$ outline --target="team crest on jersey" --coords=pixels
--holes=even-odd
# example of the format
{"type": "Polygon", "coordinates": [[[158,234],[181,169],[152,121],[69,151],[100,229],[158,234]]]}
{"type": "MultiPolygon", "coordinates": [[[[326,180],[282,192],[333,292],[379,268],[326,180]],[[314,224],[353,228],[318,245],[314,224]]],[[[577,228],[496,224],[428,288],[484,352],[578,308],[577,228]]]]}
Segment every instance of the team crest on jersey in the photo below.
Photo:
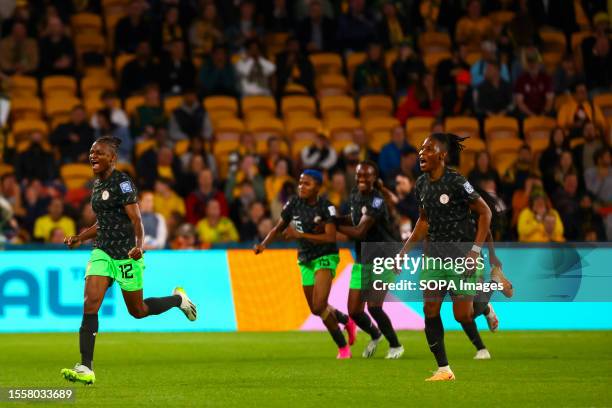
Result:
{"type": "Polygon", "coordinates": [[[361,208],[361,212],[364,216],[367,212],[367,210],[366,206],[364,206],[361,208]]]}
{"type": "Polygon", "coordinates": [[[449,201],[449,196],[446,194],[442,194],[439,198],[440,203],[445,204],[447,204],[449,201]]]}
{"type": "Polygon", "coordinates": [[[121,183],[120,182],[120,187],[123,193],[126,193],[133,192],[133,190],[130,182],[129,181],[125,181],[121,183]]]}
{"type": "Polygon", "coordinates": [[[102,193],[101,198],[102,196],[102,200],[108,200],[108,199],[110,195],[108,191],[106,190],[105,189],[102,193]]]}
{"type": "Polygon", "coordinates": [[[474,188],[473,187],[470,183],[471,182],[467,181],[463,184],[463,186],[468,194],[470,194],[474,192],[474,188]]]}
{"type": "Polygon", "coordinates": [[[322,217],[317,215],[317,216],[314,217],[314,223],[317,224],[321,222],[322,221],[322,217]]]}
{"type": "Polygon", "coordinates": [[[380,208],[383,203],[383,199],[379,197],[375,197],[373,200],[372,204],[373,208],[380,208]]]}

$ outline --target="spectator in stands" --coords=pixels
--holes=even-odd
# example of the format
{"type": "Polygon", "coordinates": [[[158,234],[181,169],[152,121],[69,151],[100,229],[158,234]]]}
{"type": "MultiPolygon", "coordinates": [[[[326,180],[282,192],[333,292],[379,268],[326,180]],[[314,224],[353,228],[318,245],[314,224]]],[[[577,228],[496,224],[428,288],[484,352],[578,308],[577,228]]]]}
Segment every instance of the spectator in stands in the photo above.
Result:
{"type": "Polygon", "coordinates": [[[191,138],[188,150],[180,156],[182,172],[185,174],[189,173],[193,166],[193,159],[198,156],[202,159],[202,166],[211,170],[215,179],[218,177],[217,164],[214,155],[208,150],[204,139],[200,137],[191,138]]]}
{"type": "Polygon", "coordinates": [[[240,191],[239,186],[245,181],[251,183],[256,193],[257,199],[264,200],[266,196],[266,192],[264,184],[264,180],[258,170],[258,162],[257,157],[251,154],[248,154],[241,157],[238,165],[235,170],[230,170],[225,185],[225,195],[228,202],[232,203],[235,199],[239,197],[240,191]]]}
{"type": "Polygon", "coordinates": [[[403,229],[407,229],[412,230],[419,216],[419,205],[414,188],[415,184],[415,180],[411,176],[407,175],[398,174],[395,179],[395,192],[397,199],[395,205],[398,212],[403,221],[402,223],[403,229]],[[409,221],[409,226],[406,225],[407,218],[409,221]]]}
{"type": "Polygon", "coordinates": [[[519,149],[517,158],[511,166],[507,170],[503,176],[503,182],[513,191],[519,188],[523,185],[526,179],[533,173],[534,167],[532,152],[528,144],[524,144],[519,149]]]}
{"type": "Polygon", "coordinates": [[[324,51],[329,52],[335,50],[335,41],[336,29],[334,20],[324,16],[322,2],[319,0],[311,0],[308,5],[309,15],[298,24],[296,32],[297,37],[301,45],[301,49],[310,52],[324,51]]]}
{"type": "MultiPolygon", "coordinates": [[[[102,108],[110,111],[111,122],[115,125],[119,127],[129,127],[129,120],[124,110],[119,107],[120,105],[117,96],[114,92],[106,90],[101,93],[100,99],[102,103],[102,108]]],[[[97,115],[93,115],[90,123],[93,128],[96,129],[99,127],[97,115]]]]}
{"type": "Polygon", "coordinates": [[[120,94],[122,98],[126,98],[142,91],[148,85],[158,80],[159,72],[151,53],[151,47],[148,41],[143,41],[138,43],[134,59],[126,64],[123,68],[121,75],[120,94]]]}
{"type": "Polygon", "coordinates": [[[517,190],[516,189],[512,195],[512,227],[516,226],[521,211],[529,206],[529,199],[534,194],[545,194],[542,181],[540,178],[532,174],[525,181],[521,188],[517,190]]]}
{"type": "Polygon", "coordinates": [[[264,203],[260,201],[253,201],[248,207],[248,216],[244,223],[236,224],[238,229],[240,240],[242,242],[251,242],[256,240],[258,232],[258,226],[261,221],[266,217],[266,209],[264,203]]]}
{"type": "Polygon", "coordinates": [[[498,184],[494,178],[483,177],[477,186],[489,196],[492,205],[491,209],[494,215],[491,225],[491,229],[494,241],[506,240],[509,232],[510,212],[508,206],[499,194],[498,184]]]}
{"type": "Polygon", "coordinates": [[[538,29],[533,16],[529,9],[530,0],[518,0],[518,10],[513,18],[508,25],[508,31],[515,44],[516,49],[527,47],[539,43],[539,36],[538,29]]]}
{"type": "Polygon", "coordinates": [[[469,70],[460,70],[455,77],[455,83],[442,91],[442,111],[444,117],[453,116],[471,116],[474,111],[474,92],[470,85],[471,81],[469,70]]]}
{"type": "Polygon", "coordinates": [[[219,201],[212,199],[208,201],[206,208],[206,217],[197,224],[196,228],[201,242],[208,245],[220,243],[237,242],[239,241],[239,236],[235,226],[229,218],[222,216],[219,201]]]}
{"type": "MultiPolygon", "coordinates": [[[[436,69],[435,78],[437,84],[443,92],[447,92],[451,88],[455,86],[457,80],[457,76],[463,71],[470,71],[470,66],[466,61],[469,51],[467,44],[457,44],[457,46],[453,49],[451,58],[443,60],[439,63],[436,69]]],[[[470,73],[470,81],[472,79],[470,73]]]]}
{"type": "Polygon", "coordinates": [[[553,196],[553,203],[561,218],[564,228],[564,235],[569,240],[578,240],[580,233],[579,221],[576,219],[579,212],[579,206],[578,179],[576,173],[570,172],[565,174],[562,182],[553,196]]]}
{"type": "Polygon", "coordinates": [[[610,92],[612,89],[612,54],[610,36],[610,19],[606,13],[600,12],[593,18],[594,35],[583,40],[581,47],[583,62],[583,67],[586,77],[588,88],[594,93],[610,92]]]}
{"type": "Polygon", "coordinates": [[[0,40],[0,71],[8,75],[24,75],[33,74],[38,67],[39,61],[38,46],[36,40],[28,37],[25,24],[16,20],[13,24],[10,35],[0,40]]]}
{"type": "Polygon", "coordinates": [[[394,175],[400,168],[402,151],[411,147],[406,140],[406,135],[403,126],[397,126],[392,129],[390,142],[384,145],[380,152],[378,159],[378,165],[381,177],[384,181],[389,177],[394,175]]]}
{"type": "Polygon", "coordinates": [[[290,164],[289,168],[293,169],[290,158],[283,153],[282,152],[282,144],[286,143],[286,141],[276,136],[271,136],[266,140],[267,149],[265,155],[261,159],[259,163],[259,171],[262,176],[266,177],[270,175],[274,172],[274,168],[277,161],[281,158],[287,160],[290,164]]]}
{"type": "Polygon", "coordinates": [[[249,43],[258,38],[262,38],[265,29],[257,22],[255,13],[256,11],[255,3],[249,0],[240,2],[239,11],[239,18],[236,23],[228,27],[225,33],[225,36],[233,52],[236,52],[242,49],[249,50],[249,43]]]}
{"type": "Polygon", "coordinates": [[[380,43],[369,43],[365,61],[357,66],[354,73],[353,82],[353,88],[358,96],[370,94],[384,94],[388,93],[389,86],[385,64],[383,49],[380,43]]]}
{"type": "Polygon", "coordinates": [[[519,117],[524,118],[545,115],[552,115],[554,106],[554,91],[551,77],[543,70],[539,62],[539,57],[536,47],[530,47],[525,53],[526,67],[522,74],[520,74],[515,83],[514,90],[519,117]]]}
{"type": "MultiPolygon", "coordinates": [[[[172,148],[165,144],[159,144],[142,153],[136,164],[136,170],[140,186],[147,189],[153,188],[156,179],[161,177],[171,181],[174,187],[181,177],[181,165],[180,161],[174,154],[172,148]]],[[[166,132],[162,128],[157,131],[166,132]]]]}
{"type": "Polygon", "coordinates": [[[69,75],[73,74],[75,65],[75,52],[73,44],[69,37],[65,33],[65,29],[62,22],[59,18],[55,17],[48,21],[46,32],[39,42],[40,60],[40,72],[41,76],[56,75],[69,75]]]}
{"type": "Polygon", "coordinates": [[[593,159],[595,152],[604,146],[604,145],[601,139],[599,131],[592,122],[587,122],[582,129],[582,135],[584,142],[574,147],[573,151],[575,164],[581,174],[584,174],[588,169],[597,166],[593,159]]]}
{"type": "Polygon", "coordinates": [[[495,43],[491,41],[483,41],[481,45],[481,52],[482,58],[474,63],[470,68],[470,72],[472,83],[472,87],[476,88],[484,82],[487,70],[486,68],[490,64],[496,64],[500,72],[501,79],[510,84],[511,80],[510,71],[506,63],[500,64],[497,52],[497,47],[495,43]]]}
{"type": "Polygon", "coordinates": [[[212,57],[205,59],[200,69],[198,80],[199,92],[202,97],[214,95],[219,95],[238,96],[238,85],[237,76],[233,65],[230,63],[225,46],[221,45],[215,45],[212,52],[212,57]]]}
{"type": "Polygon", "coordinates": [[[168,233],[166,222],[162,215],[154,211],[154,194],[150,191],[143,191],[140,195],[139,205],[144,229],[144,249],[165,249],[168,233]]]}
{"type": "Polygon", "coordinates": [[[202,105],[198,99],[195,89],[185,89],[182,104],[172,112],[169,124],[169,136],[174,141],[196,138],[210,139],[212,135],[212,129],[206,113],[202,105]]]}
{"type": "Polygon", "coordinates": [[[229,208],[224,193],[216,188],[212,172],[208,169],[202,169],[198,175],[198,185],[196,190],[191,192],[187,197],[185,201],[186,211],[186,221],[195,225],[205,216],[205,211],[206,205],[209,200],[214,199],[218,201],[220,206],[222,216],[229,216],[229,208]]]}
{"type": "Polygon", "coordinates": [[[579,235],[577,239],[579,241],[586,241],[590,240],[601,241],[606,241],[606,232],[604,228],[604,221],[600,215],[594,210],[594,199],[590,193],[584,193],[581,197],[579,203],[579,208],[578,213],[573,221],[577,223],[579,227],[578,228],[579,235]]]}
{"type": "Polygon", "coordinates": [[[193,56],[200,58],[207,57],[211,54],[215,45],[222,42],[224,38],[223,33],[222,21],[218,15],[216,6],[214,0],[207,0],[200,9],[202,14],[192,22],[189,32],[189,41],[193,56]]]}
{"type": "Polygon", "coordinates": [[[544,185],[545,189],[548,194],[554,193],[555,186],[554,175],[554,165],[559,162],[562,152],[566,151],[570,149],[569,142],[566,137],[564,129],[557,127],[550,131],[549,143],[546,149],[541,153],[539,161],[539,170],[543,177],[544,185]]]}
{"type": "Polygon", "coordinates": [[[251,182],[246,180],[238,185],[238,195],[232,203],[230,207],[230,217],[235,226],[240,226],[249,221],[249,209],[252,203],[254,203],[257,199],[256,193],[251,182]]]}
{"type": "Polygon", "coordinates": [[[185,46],[187,38],[185,33],[184,33],[179,20],[180,16],[178,7],[170,6],[165,10],[161,27],[160,36],[161,34],[161,44],[162,50],[172,53],[172,49],[175,42],[181,42],[185,46]]]}
{"type": "Polygon", "coordinates": [[[147,86],[144,97],[144,103],[136,108],[131,120],[131,131],[133,137],[137,138],[149,127],[155,128],[160,127],[165,127],[167,120],[161,101],[159,89],[156,84],[151,84],[147,86]]]}
{"type": "Polygon", "coordinates": [[[537,28],[544,26],[551,26],[563,31],[568,39],[572,33],[578,31],[578,25],[576,21],[576,16],[575,1],[571,0],[559,0],[550,2],[543,0],[528,0],[528,8],[536,23],[537,28]]]}
{"type": "Polygon", "coordinates": [[[283,186],[286,182],[295,182],[291,176],[289,172],[289,164],[286,160],[282,159],[277,160],[274,173],[265,179],[265,188],[267,201],[271,203],[279,199],[279,194],[282,190],[283,186]]]}
{"type": "MultiPolygon", "coordinates": [[[[357,146],[358,150],[358,160],[362,161],[366,160],[370,160],[376,162],[378,161],[378,154],[369,147],[368,140],[367,136],[363,128],[360,127],[353,130],[353,143],[357,146]]],[[[351,157],[352,147],[349,151],[344,151],[351,157]]]]}
{"type": "Polygon", "coordinates": [[[197,232],[194,226],[190,224],[186,223],[179,226],[176,231],[175,237],[172,241],[171,248],[177,250],[193,250],[198,248],[197,239],[197,232]]]}
{"type": "Polygon", "coordinates": [[[384,49],[390,49],[398,46],[407,40],[414,40],[414,33],[409,31],[409,26],[403,15],[400,15],[395,4],[391,2],[384,2],[382,8],[382,18],[377,26],[378,37],[382,42],[384,49]]]}
{"type": "Polygon", "coordinates": [[[481,15],[481,4],[479,0],[471,0],[467,2],[467,14],[459,20],[456,27],[455,38],[455,42],[464,43],[472,48],[477,49],[479,44],[484,40],[489,40],[493,38],[493,24],[489,18],[481,15]]]}
{"type": "Polygon", "coordinates": [[[242,96],[261,95],[272,95],[273,86],[272,81],[276,68],[274,64],[262,56],[261,51],[261,45],[257,39],[253,39],[246,42],[247,55],[235,64],[235,68],[240,80],[241,90],[242,96]]]}
{"type": "Polygon", "coordinates": [[[59,149],[62,163],[87,162],[89,150],[94,140],[94,131],[87,121],[85,109],[82,105],[77,105],[72,110],[70,116],[70,121],[59,125],[50,135],[50,140],[51,144],[59,149]]]}
{"type": "Polygon", "coordinates": [[[397,58],[393,63],[391,67],[391,71],[395,80],[396,92],[396,99],[399,101],[401,97],[405,96],[408,90],[426,70],[425,66],[420,56],[414,50],[412,41],[408,40],[404,40],[400,45],[397,58]]]}
{"type": "Polygon", "coordinates": [[[348,214],[350,210],[348,203],[349,193],[347,188],[347,184],[346,177],[344,173],[340,171],[336,171],[331,174],[330,179],[329,188],[327,191],[326,197],[338,210],[340,215],[344,214],[348,214]]]}
{"type": "Polygon", "coordinates": [[[558,212],[549,206],[545,195],[542,193],[533,195],[530,198],[529,207],[522,210],[519,216],[518,223],[519,242],[564,242],[563,234],[564,230],[563,225],[558,212]]]}
{"type": "MultiPolygon", "coordinates": [[[[573,162],[573,157],[571,151],[567,150],[562,151],[558,161],[553,168],[552,174],[553,176],[552,185],[553,195],[555,190],[559,187],[563,186],[564,181],[567,174],[576,174],[577,170],[573,162]]],[[[547,187],[546,181],[548,180],[543,180],[545,181],[544,186],[547,187]]]]}
{"type": "Polygon", "coordinates": [[[474,186],[479,186],[483,180],[493,180],[497,189],[501,188],[501,183],[499,175],[496,169],[493,167],[489,153],[485,150],[484,150],[477,153],[475,157],[475,167],[469,172],[468,177],[469,182],[474,186]]]}
{"type": "Polygon", "coordinates": [[[276,73],[277,95],[278,101],[286,93],[290,94],[296,92],[295,87],[299,88],[303,88],[304,91],[298,93],[306,92],[311,95],[315,94],[314,80],[315,76],[314,67],[308,58],[300,52],[300,45],[296,37],[290,36],[287,41],[285,50],[276,56],[276,73]]]}
{"type": "Polygon", "coordinates": [[[34,227],[34,238],[40,241],[49,242],[51,238],[51,233],[54,228],[61,228],[64,232],[66,236],[71,236],[76,234],[76,229],[74,221],[70,218],[64,215],[64,204],[61,198],[53,198],[49,204],[48,209],[48,214],[37,218],[34,227]]]}
{"type": "Polygon", "coordinates": [[[612,165],[610,149],[607,147],[601,147],[594,153],[593,157],[596,167],[587,168],[584,174],[584,177],[587,190],[594,195],[595,199],[604,206],[608,206],[612,205],[612,165]]]}
{"type": "Polygon", "coordinates": [[[485,81],[480,84],[476,89],[474,95],[476,111],[481,119],[494,116],[504,116],[511,112],[513,108],[512,93],[512,89],[511,85],[500,77],[499,64],[492,62],[486,65],[485,81]]]}
{"type": "Polygon", "coordinates": [[[338,24],[336,37],[337,47],[344,52],[356,52],[365,51],[367,44],[375,40],[377,36],[375,23],[375,19],[366,11],[365,0],[349,0],[349,9],[347,13],[343,13],[338,19],[338,24]]]}
{"type": "Polygon", "coordinates": [[[56,178],[58,174],[58,170],[52,153],[43,144],[43,134],[39,131],[33,131],[30,135],[27,149],[18,153],[15,158],[15,171],[18,179],[23,182],[33,179],[37,179],[45,183],[56,178]]]}
{"type": "Polygon", "coordinates": [[[248,132],[240,134],[240,141],[238,149],[230,152],[228,159],[228,172],[232,173],[237,171],[240,165],[242,158],[247,156],[251,156],[255,162],[258,167],[261,160],[260,156],[257,152],[257,145],[255,137],[252,133],[248,132]]]}
{"type": "Polygon", "coordinates": [[[109,109],[101,109],[95,114],[97,127],[94,130],[95,138],[98,139],[98,138],[106,135],[110,135],[122,141],[117,150],[118,156],[117,158],[118,162],[127,163],[131,163],[132,159],[134,144],[134,140],[131,135],[128,127],[118,125],[113,122],[111,117],[112,113],[109,109]]]}
{"type": "Polygon", "coordinates": [[[606,124],[605,118],[600,108],[589,100],[587,88],[585,82],[578,82],[572,87],[573,97],[561,106],[558,113],[557,118],[558,125],[570,131],[570,138],[580,132],[587,122],[595,122],[598,127],[605,128],[606,124]]]}
{"type": "MultiPolygon", "coordinates": [[[[23,205],[24,196],[22,196],[22,190],[21,185],[17,180],[15,173],[7,173],[0,176],[0,196],[7,200],[11,208],[14,215],[20,218],[24,217],[26,214],[26,210],[23,205]]],[[[23,183],[26,187],[28,184],[27,179],[23,183]]],[[[41,181],[36,180],[37,184],[41,181]]]]}
{"type": "Polygon", "coordinates": [[[175,193],[171,187],[172,181],[163,177],[159,177],[155,180],[154,187],[154,208],[156,212],[162,215],[165,220],[169,221],[174,213],[184,216],[186,212],[185,204],[182,198],[175,193]]]}
{"type": "Polygon", "coordinates": [[[406,97],[402,103],[397,109],[396,116],[400,121],[402,125],[405,125],[406,120],[411,117],[421,116],[430,117],[437,117],[441,112],[441,95],[435,83],[433,73],[427,72],[408,90],[406,97]]]}
{"type": "Polygon", "coordinates": [[[287,4],[287,0],[272,0],[270,5],[264,9],[265,15],[265,25],[266,29],[273,33],[281,32],[285,33],[293,30],[294,26],[293,15],[288,8],[287,4]]]}
{"type": "Polygon", "coordinates": [[[257,242],[261,242],[268,235],[274,226],[274,223],[271,218],[267,217],[264,217],[259,223],[257,227],[257,231],[258,231],[256,239],[257,242]]]}
{"type": "Polygon", "coordinates": [[[569,53],[564,55],[563,59],[556,69],[553,78],[554,93],[558,95],[568,93],[571,91],[572,85],[582,80],[581,79],[576,67],[574,55],[569,53]]]}
{"type": "Polygon", "coordinates": [[[324,134],[319,133],[312,144],[303,148],[300,154],[301,161],[304,168],[314,168],[318,169],[329,170],[336,165],[337,159],[337,154],[334,148],[330,144],[330,142],[324,134]]]}
{"type": "Polygon", "coordinates": [[[185,53],[185,43],[181,40],[177,39],[167,44],[168,52],[161,61],[159,67],[161,91],[165,95],[176,95],[185,93],[189,89],[194,88],[195,84],[195,69],[192,62],[185,53]]]}
{"type": "MultiPolygon", "coordinates": [[[[119,54],[126,53],[138,53],[138,50],[143,42],[150,43],[155,30],[145,16],[143,8],[143,2],[139,0],[131,0],[127,8],[127,15],[119,20],[115,28],[114,40],[115,44],[114,49],[115,53],[119,54]]],[[[153,48],[157,48],[155,43],[153,48]]]]}

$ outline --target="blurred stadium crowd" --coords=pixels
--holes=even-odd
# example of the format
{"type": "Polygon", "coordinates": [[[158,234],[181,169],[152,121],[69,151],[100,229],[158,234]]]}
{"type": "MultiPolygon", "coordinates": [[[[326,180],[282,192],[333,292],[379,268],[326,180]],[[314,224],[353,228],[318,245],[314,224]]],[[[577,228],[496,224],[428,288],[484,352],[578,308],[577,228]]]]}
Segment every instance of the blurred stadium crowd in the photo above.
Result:
{"type": "Polygon", "coordinates": [[[470,137],[460,157],[452,157],[450,162],[496,201],[495,239],[527,242],[604,241],[612,238],[612,175],[610,151],[612,116],[612,50],[608,1],[552,0],[407,0],[403,1],[319,0],[4,0],[0,6],[0,78],[3,86],[0,101],[0,240],[14,244],[37,242],[56,243],[96,221],[88,200],[92,174],[88,162],[88,148],[97,137],[110,134],[121,139],[118,168],[131,174],[139,187],[148,248],[199,248],[236,242],[251,243],[265,236],[279,216],[283,204],[296,190],[296,178],[304,167],[325,171],[324,195],[344,213],[357,162],[366,159],[377,161],[383,181],[394,193],[398,226],[407,237],[418,215],[413,181],[419,176],[418,147],[431,131],[447,131],[470,137]]]}

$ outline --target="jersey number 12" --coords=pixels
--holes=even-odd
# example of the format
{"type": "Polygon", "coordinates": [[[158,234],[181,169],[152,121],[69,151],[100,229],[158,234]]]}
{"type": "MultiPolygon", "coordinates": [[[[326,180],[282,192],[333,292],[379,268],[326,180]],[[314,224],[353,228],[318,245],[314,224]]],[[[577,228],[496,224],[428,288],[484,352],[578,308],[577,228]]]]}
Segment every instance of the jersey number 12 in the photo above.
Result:
{"type": "Polygon", "coordinates": [[[121,264],[123,265],[119,265],[120,271],[121,269],[122,278],[125,279],[129,279],[133,278],[133,273],[129,273],[131,272],[133,268],[131,264],[121,264]]]}

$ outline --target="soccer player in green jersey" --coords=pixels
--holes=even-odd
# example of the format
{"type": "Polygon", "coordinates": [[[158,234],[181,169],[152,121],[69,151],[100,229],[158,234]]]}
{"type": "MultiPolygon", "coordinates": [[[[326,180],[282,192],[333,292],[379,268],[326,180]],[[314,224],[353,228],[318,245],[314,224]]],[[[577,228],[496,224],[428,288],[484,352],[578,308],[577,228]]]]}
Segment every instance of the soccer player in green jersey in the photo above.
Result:
{"type": "Polygon", "coordinates": [[[347,315],[339,311],[328,304],[328,298],[339,261],[338,248],[336,244],[336,227],[335,223],[336,209],[329,201],[318,196],[322,182],[322,176],[319,171],[307,169],[301,174],[298,187],[298,195],[291,198],[285,205],[282,211],[280,220],[260,244],[254,246],[255,254],[262,253],[270,242],[281,233],[285,239],[296,239],[298,243],[298,265],[301,272],[303,289],[306,300],[312,313],[320,317],[339,349],[337,359],[344,359],[351,358],[350,346],[355,342],[356,325],[347,315]],[[348,344],[340,328],[339,323],[344,325],[349,337],[348,344]]]}
{"type": "MultiPolygon", "coordinates": [[[[471,265],[471,268],[460,270],[456,268],[429,266],[423,268],[421,280],[430,283],[455,284],[460,288],[462,282],[472,283],[478,279],[482,269],[478,267],[481,249],[489,233],[491,218],[491,209],[463,176],[446,166],[446,159],[449,154],[459,154],[463,147],[461,142],[466,139],[447,133],[433,133],[424,142],[419,152],[420,167],[424,174],[420,176],[416,183],[416,193],[420,209],[420,214],[412,234],[405,244],[401,254],[408,253],[414,242],[427,240],[425,265],[428,265],[427,257],[434,256],[441,258],[450,254],[445,251],[450,251],[453,259],[463,258],[463,265],[471,265]],[[448,243],[467,243],[471,248],[464,253],[453,253],[459,245],[451,247],[448,243]],[[440,247],[448,244],[445,250],[440,247]]],[[[444,330],[440,314],[441,304],[448,291],[443,285],[438,288],[424,291],[425,332],[428,344],[437,361],[438,369],[427,381],[443,381],[454,380],[455,376],[449,365],[444,344],[444,330]]],[[[491,292],[487,296],[473,291],[460,289],[451,291],[455,319],[461,323],[472,323],[474,318],[485,312],[491,292]],[[479,302],[474,303],[474,295],[478,296],[479,302]]]]}
{"type": "Polygon", "coordinates": [[[129,176],[115,169],[117,157],[117,149],[121,141],[112,137],[101,137],[91,146],[89,158],[96,179],[93,188],[91,202],[98,221],[79,235],[66,237],[64,241],[69,248],[78,248],[83,242],[94,239],[94,247],[86,271],[84,306],[84,312],[79,334],[81,361],[72,368],[61,369],[61,374],[68,381],[92,384],[96,381],[93,366],[94,345],[98,329],[98,312],[108,288],[116,281],[121,288],[124,300],[130,314],[138,319],[163,313],[174,307],[179,307],[190,321],[196,320],[197,314],[196,308],[182,288],[176,287],[171,296],[143,299],[143,282],[145,265],[143,255],[144,230],[137,201],[137,191],[129,176]]]}
{"type": "Polygon", "coordinates": [[[371,265],[363,259],[362,243],[373,242],[400,242],[399,230],[393,223],[391,215],[382,191],[378,186],[378,170],[374,162],[366,161],[358,165],[356,171],[356,188],[349,197],[350,215],[339,220],[338,231],[344,234],[355,241],[356,261],[353,266],[349,288],[348,303],[349,315],[361,329],[370,335],[371,339],[362,353],[363,358],[369,358],[373,356],[384,334],[390,346],[386,359],[398,359],[403,355],[404,349],[398,340],[397,335],[388,316],[382,308],[387,291],[372,290],[372,284],[375,279],[383,278],[387,281],[395,276],[392,270],[378,277],[373,273],[371,265]],[[369,314],[374,318],[378,327],[372,324],[370,317],[364,312],[366,300],[369,314]]]}

